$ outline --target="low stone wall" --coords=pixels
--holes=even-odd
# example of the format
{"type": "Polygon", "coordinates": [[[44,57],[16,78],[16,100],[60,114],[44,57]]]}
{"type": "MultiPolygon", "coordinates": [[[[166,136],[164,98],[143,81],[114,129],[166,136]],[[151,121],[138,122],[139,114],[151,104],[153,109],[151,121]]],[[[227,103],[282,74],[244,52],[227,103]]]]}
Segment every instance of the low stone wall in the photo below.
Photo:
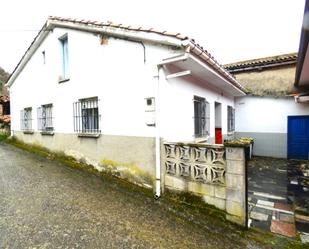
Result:
{"type": "Polygon", "coordinates": [[[247,221],[246,174],[246,165],[244,148],[240,147],[225,147],[221,145],[177,143],[165,143],[164,146],[164,186],[171,190],[189,192],[201,196],[206,203],[214,206],[225,211],[227,219],[233,222],[246,226],[247,221]]]}

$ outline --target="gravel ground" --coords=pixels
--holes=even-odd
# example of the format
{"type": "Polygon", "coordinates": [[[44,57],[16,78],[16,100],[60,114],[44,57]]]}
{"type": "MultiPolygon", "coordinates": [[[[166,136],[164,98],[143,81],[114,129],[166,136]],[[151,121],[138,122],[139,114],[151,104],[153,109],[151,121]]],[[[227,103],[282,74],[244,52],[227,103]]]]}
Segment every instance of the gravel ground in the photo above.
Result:
{"type": "Polygon", "coordinates": [[[23,151],[10,145],[0,143],[0,248],[154,248],[261,248],[253,242],[244,239],[238,231],[215,229],[211,226],[197,224],[177,215],[168,208],[144,194],[131,191],[112,182],[79,170],[73,169],[59,163],[28,152],[23,151]]]}

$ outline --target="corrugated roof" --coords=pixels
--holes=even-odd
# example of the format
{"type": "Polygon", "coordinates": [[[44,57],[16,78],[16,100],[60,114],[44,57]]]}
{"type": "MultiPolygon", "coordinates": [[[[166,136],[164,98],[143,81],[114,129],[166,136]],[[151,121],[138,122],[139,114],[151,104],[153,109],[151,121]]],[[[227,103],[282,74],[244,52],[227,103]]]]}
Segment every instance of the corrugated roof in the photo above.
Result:
{"type": "Polygon", "coordinates": [[[232,73],[255,70],[270,67],[280,66],[285,65],[296,64],[297,60],[297,53],[288,53],[290,54],[285,54],[268,57],[260,58],[232,63],[224,65],[225,69],[232,73]]]}

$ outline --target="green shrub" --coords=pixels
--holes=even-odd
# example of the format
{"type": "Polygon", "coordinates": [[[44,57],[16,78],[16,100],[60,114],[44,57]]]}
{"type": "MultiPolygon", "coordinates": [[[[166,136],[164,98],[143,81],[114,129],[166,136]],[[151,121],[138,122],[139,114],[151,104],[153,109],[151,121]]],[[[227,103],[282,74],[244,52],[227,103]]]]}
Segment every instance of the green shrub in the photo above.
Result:
{"type": "Polygon", "coordinates": [[[9,137],[9,133],[5,132],[1,132],[0,130],[0,142],[1,142],[5,140],[9,137]]]}

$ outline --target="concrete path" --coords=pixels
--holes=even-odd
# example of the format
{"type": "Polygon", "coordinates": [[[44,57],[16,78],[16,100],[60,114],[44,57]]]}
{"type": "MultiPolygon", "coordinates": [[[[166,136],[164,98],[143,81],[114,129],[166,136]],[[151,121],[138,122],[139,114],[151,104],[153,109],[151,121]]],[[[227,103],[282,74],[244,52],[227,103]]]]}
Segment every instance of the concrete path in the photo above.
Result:
{"type": "MultiPolygon", "coordinates": [[[[18,149],[9,145],[0,143],[0,248],[113,248],[251,248],[270,248],[266,245],[260,245],[250,239],[246,239],[242,231],[233,226],[222,227],[216,226],[206,218],[194,222],[195,216],[189,216],[191,221],[186,217],[181,218],[174,210],[160,201],[156,201],[142,193],[119,186],[116,181],[106,180],[66,166],[51,160],[18,149]]],[[[260,239],[260,235],[253,236],[260,239]]],[[[276,248],[282,248],[281,244],[276,248]]]]}

